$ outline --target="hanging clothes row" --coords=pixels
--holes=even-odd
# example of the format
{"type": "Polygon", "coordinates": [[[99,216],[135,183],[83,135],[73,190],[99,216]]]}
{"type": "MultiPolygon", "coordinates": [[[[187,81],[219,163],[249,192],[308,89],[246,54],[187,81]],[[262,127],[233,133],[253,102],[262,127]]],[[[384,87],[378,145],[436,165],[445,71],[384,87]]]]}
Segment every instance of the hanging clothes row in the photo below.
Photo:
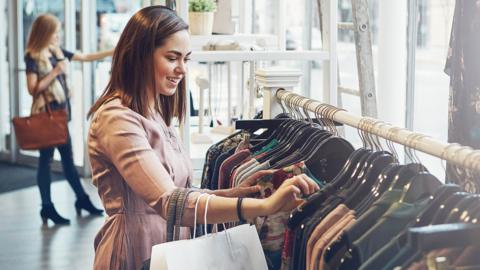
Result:
{"type": "MultiPolygon", "coordinates": [[[[391,144],[385,150],[378,138],[365,131],[374,129],[374,122],[368,119],[361,120],[363,147],[355,150],[351,143],[340,136],[329,120],[340,110],[331,106],[325,106],[315,109],[315,117],[321,120],[319,125],[302,119],[311,117],[304,109],[303,115],[299,107],[302,103],[297,94],[284,99],[284,107],[288,108],[292,117],[302,120],[286,119],[276,127],[269,127],[259,135],[251,130],[238,133],[239,144],[217,153],[215,162],[211,160],[204,171],[211,172],[209,178],[201,183],[204,188],[230,188],[235,186],[256,184],[262,187],[259,198],[269,197],[287,179],[295,175],[306,173],[320,185],[320,191],[307,198],[301,206],[291,213],[280,213],[255,220],[261,241],[270,269],[392,269],[397,266],[405,268],[417,261],[416,267],[424,267],[425,257],[430,262],[440,257],[452,265],[476,266],[480,264],[473,251],[480,251],[477,245],[471,243],[454,247],[448,245],[448,241],[440,242],[433,247],[444,249],[426,253],[413,244],[410,230],[428,225],[458,223],[476,223],[480,216],[480,197],[470,193],[461,192],[461,187],[454,185],[444,185],[419,162],[401,165],[391,144]]],[[[409,136],[409,142],[412,146],[418,136],[409,136]]]]}

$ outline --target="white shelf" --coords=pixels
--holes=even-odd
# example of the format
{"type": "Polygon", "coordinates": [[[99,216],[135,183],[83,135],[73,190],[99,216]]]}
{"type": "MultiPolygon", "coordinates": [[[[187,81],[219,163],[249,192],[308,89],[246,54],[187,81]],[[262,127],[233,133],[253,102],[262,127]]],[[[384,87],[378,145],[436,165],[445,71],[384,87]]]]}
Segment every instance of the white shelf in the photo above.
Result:
{"type": "Polygon", "coordinates": [[[191,42],[193,51],[198,51],[202,50],[202,46],[206,45],[209,42],[221,42],[234,41],[239,43],[254,44],[269,50],[273,49],[277,49],[278,39],[275,35],[267,34],[235,34],[231,35],[191,35],[191,42]]]}
{"type": "Polygon", "coordinates": [[[192,52],[191,59],[194,61],[215,62],[216,61],[266,61],[289,60],[307,61],[312,60],[321,61],[329,59],[329,51],[317,51],[196,51],[192,52]]]}

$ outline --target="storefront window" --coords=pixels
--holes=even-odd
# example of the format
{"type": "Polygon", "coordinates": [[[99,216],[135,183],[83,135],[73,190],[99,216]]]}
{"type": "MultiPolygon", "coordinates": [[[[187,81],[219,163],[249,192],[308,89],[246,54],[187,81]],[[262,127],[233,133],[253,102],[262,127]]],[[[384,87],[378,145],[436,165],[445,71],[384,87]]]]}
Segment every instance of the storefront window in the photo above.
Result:
{"type": "MultiPolygon", "coordinates": [[[[421,0],[419,3],[419,13],[418,36],[415,65],[416,70],[415,75],[415,92],[414,125],[413,127],[416,132],[427,134],[442,141],[446,142],[448,133],[448,109],[449,87],[450,79],[444,71],[450,38],[450,34],[455,4],[454,0],[441,1],[429,0],[421,0]]],[[[431,156],[420,154],[421,161],[431,170],[443,179],[444,170],[439,159],[431,156]]]]}
{"type": "MultiPolygon", "coordinates": [[[[114,48],[127,22],[135,12],[141,8],[141,2],[138,0],[97,0],[96,5],[97,9],[96,12],[97,21],[98,41],[96,50],[106,50],[114,48]]],[[[95,84],[94,99],[100,96],[107,84],[109,79],[110,73],[111,61],[106,59],[106,60],[96,62],[94,67],[95,79],[95,84]]]]}

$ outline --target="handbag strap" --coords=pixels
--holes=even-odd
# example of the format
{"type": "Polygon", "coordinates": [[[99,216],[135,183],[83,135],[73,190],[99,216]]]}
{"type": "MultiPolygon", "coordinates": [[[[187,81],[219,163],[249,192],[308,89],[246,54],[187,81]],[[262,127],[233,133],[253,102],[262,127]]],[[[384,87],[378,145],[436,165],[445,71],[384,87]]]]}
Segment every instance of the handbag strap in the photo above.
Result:
{"type": "Polygon", "coordinates": [[[42,90],[44,91],[39,92],[41,93],[35,94],[34,98],[38,98],[39,96],[43,97],[45,104],[46,110],[49,115],[51,115],[52,111],[51,110],[50,105],[47,98],[46,91],[47,90],[42,90]]]}

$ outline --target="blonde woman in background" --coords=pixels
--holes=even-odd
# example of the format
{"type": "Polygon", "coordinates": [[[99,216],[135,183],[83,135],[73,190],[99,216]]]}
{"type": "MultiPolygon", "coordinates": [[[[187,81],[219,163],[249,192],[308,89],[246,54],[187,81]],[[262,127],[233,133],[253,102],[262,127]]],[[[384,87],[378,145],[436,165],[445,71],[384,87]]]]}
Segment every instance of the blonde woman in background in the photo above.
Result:
{"type": "MultiPolygon", "coordinates": [[[[52,110],[66,110],[71,120],[70,95],[65,73],[67,66],[67,61],[94,61],[113,55],[113,50],[89,54],[73,53],[61,48],[59,36],[61,25],[60,21],[54,15],[44,14],[37,17],[33,23],[28,39],[25,57],[27,84],[28,90],[33,99],[31,113],[35,114],[45,110],[47,102],[52,110]]],[[[51,199],[50,188],[51,183],[50,166],[54,153],[55,147],[40,150],[40,154],[37,173],[37,181],[41,196],[42,206],[40,214],[44,224],[50,219],[56,224],[69,224],[69,220],[64,218],[58,214],[51,199]]],[[[65,176],[76,195],[75,207],[78,215],[83,209],[94,215],[101,215],[103,210],[95,208],[81,185],[79,176],[74,165],[71,140],[69,134],[67,143],[56,147],[60,152],[63,170],[65,176]]]]}

